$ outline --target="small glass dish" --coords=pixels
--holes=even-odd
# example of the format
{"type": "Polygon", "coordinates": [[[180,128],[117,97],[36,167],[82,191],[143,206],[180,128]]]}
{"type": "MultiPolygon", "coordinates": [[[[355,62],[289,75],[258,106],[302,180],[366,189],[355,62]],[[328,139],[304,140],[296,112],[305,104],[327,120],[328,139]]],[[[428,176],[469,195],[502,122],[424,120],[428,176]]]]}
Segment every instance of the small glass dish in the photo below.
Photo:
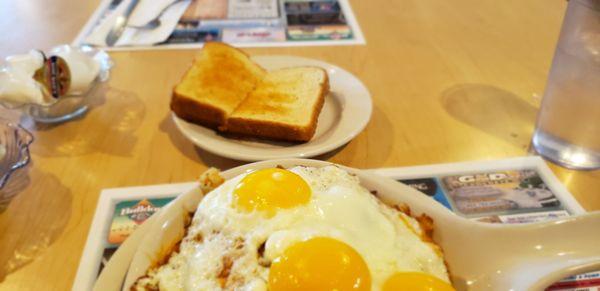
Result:
{"type": "Polygon", "coordinates": [[[0,214],[4,211],[14,196],[15,196],[27,185],[24,185],[27,180],[25,169],[30,160],[29,150],[29,146],[33,141],[33,135],[19,125],[4,119],[0,119],[0,214]]]}
{"type": "MultiPolygon", "coordinates": [[[[99,73],[89,86],[86,91],[76,94],[69,94],[62,96],[53,103],[48,104],[26,103],[16,103],[4,101],[0,99],[0,105],[8,109],[16,109],[31,117],[35,121],[43,123],[55,123],[67,121],[84,114],[87,110],[90,102],[95,96],[104,92],[103,88],[108,80],[110,71],[113,64],[109,56],[106,52],[87,46],[80,47],[71,47],[71,49],[76,49],[91,57],[99,63],[100,67],[99,73]]],[[[49,99],[55,99],[49,96],[44,96],[49,99]]]]}

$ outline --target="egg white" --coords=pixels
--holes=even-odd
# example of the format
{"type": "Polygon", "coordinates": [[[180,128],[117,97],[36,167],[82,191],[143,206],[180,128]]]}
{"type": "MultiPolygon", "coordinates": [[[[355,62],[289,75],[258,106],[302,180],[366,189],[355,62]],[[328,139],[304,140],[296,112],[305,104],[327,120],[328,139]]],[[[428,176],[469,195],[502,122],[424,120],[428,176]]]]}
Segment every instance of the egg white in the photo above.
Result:
{"type": "Polygon", "coordinates": [[[335,238],[351,246],[362,256],[371,273],[372,290],[380,290],[386,279],[396,272],[411,271],[424,272],[449,282],[448,275],[442,256],[429,244],[421,240],[419,224],[413,218],[385,205],[360,185],[357,178],[334,166],[320,168],[298,167],[289,169],[302,177],[309,185],[312,191],[311,199],[307,204],[288,209],[278,210],[274,216],[269,218],[259,212],[245,213],[233,208],[233,189],[246,174],[237,176],[206,195],[199,205],[187,235],[181,244],[179,253],[172,256],[168,263],[149,273],[148,280],[158,284],[162,290],[220,290],[223,284],[218,277],[226,265],[228,271],[226,289],[255,291],[266,290],[270,261],[282,254],[285,249],[296,243],[318,236],[335,238]],[[404,223],[400,216],[412,226],[404,223]]]}

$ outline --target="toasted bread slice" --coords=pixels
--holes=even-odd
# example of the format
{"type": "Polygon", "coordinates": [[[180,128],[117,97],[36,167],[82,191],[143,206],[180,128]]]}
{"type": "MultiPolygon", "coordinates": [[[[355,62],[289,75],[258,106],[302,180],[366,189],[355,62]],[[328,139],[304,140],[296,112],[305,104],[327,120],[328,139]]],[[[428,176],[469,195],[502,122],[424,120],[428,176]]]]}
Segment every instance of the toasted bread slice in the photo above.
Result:
{"type": "Polygon", "coordinates": [[[329,83],[327,74],[323,69],[316,67],[295,67],[271,71],[266,76],[250,94],[235,110],[229,117],[227,124],[227,131],[241,134],[290,141],[309,141],[315,133],[318,117],[324,103],[324,98],[329,91],[329,83]]]}
{"type": "Polygon", "coordinates": [[[264,78],[266,71],[258,65],[251,61],[243,51],[222,43],[210,42],[205,44],[200,54],[194,61],[191,68],[187,71],[182,80],[174,89],[171,101],[171,109],[179,117],[186,120],[213,128],[222,127],[226,124],[228,117],[257,85],[260,80],[264,78]]]}

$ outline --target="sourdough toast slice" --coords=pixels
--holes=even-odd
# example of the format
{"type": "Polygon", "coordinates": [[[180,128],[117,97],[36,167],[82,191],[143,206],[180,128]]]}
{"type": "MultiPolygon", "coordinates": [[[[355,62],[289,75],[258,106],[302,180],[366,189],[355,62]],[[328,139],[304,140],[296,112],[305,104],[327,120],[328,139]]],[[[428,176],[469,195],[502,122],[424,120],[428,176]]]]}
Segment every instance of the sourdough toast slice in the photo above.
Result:
{"type": "Polygon", "coordinates": [[[324,99],[329,91],[329,83],[327,73],[322,68],[314,67],[297,67],[281,69],[269,72],[265,77],[240,105],[236,108],[227,121],[227,131],[240,134],[281,140],[305,142],[310,140],[315,133],[319,114],[324,103],[324,99]]]}
{"type": "Polygon", "coordinates": [[[228,117],[248,95],[265,76],[266,71],[258,65],[251,61],[243,51],[222,43],[210,42],[205,44],[202,50],[184,76],[181,82],[174,88],[170,106],[173,112],[182,119],[213,128],[225,127],[228,117]]]}

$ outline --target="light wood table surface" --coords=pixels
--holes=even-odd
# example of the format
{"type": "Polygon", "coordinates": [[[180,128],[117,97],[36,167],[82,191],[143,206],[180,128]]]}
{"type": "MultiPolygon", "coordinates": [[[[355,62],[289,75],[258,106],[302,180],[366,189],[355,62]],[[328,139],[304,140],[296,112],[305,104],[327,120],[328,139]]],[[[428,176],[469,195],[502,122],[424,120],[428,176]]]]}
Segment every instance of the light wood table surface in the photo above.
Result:
{"type": "MultiPolygon", "coordinates": [[[[295,55],[318,59],[343,67],[361,79],[372,93],[374,108],[372,119],[365,131],[341,149],[320,158],[358,168],[402,166],[504,158],[527,155],[530,138],[566,5],[563,0],[509,0],[499,1],[459,0],[453,1],[437,0],[355,1],[351,4],[368,43],[363,46],[311,47],[247,49],[251,55],[272,54],[295,55]]],[[[29,172],[30,183],[0,218],[0,290],[66,290],[71,288],[100,192],[104,188],[191,181],[209,166],[228,168],[242,164],[197,149],[176,130],[168,109],[171,89],[181,76],[196,52],[190,50],[111,53],[115,63],[107,95],[82,119],[55,126],[44,126],[25,120],[24,125],[33,132],[36,139],[31,150],[33,162],[29,172]]],[[[71,42],[96,7],[99,1],[45,0],[12,1],[0,0],[0,57],[37,48],[46,49],[54,45],[71,42]]],[[[553,171],[587,210],[600,210],[600,172],[577,172],[550,165],[553,171]]],[[[2,109],[1,116],[19,120],[17,114],[2,109]]]]}

